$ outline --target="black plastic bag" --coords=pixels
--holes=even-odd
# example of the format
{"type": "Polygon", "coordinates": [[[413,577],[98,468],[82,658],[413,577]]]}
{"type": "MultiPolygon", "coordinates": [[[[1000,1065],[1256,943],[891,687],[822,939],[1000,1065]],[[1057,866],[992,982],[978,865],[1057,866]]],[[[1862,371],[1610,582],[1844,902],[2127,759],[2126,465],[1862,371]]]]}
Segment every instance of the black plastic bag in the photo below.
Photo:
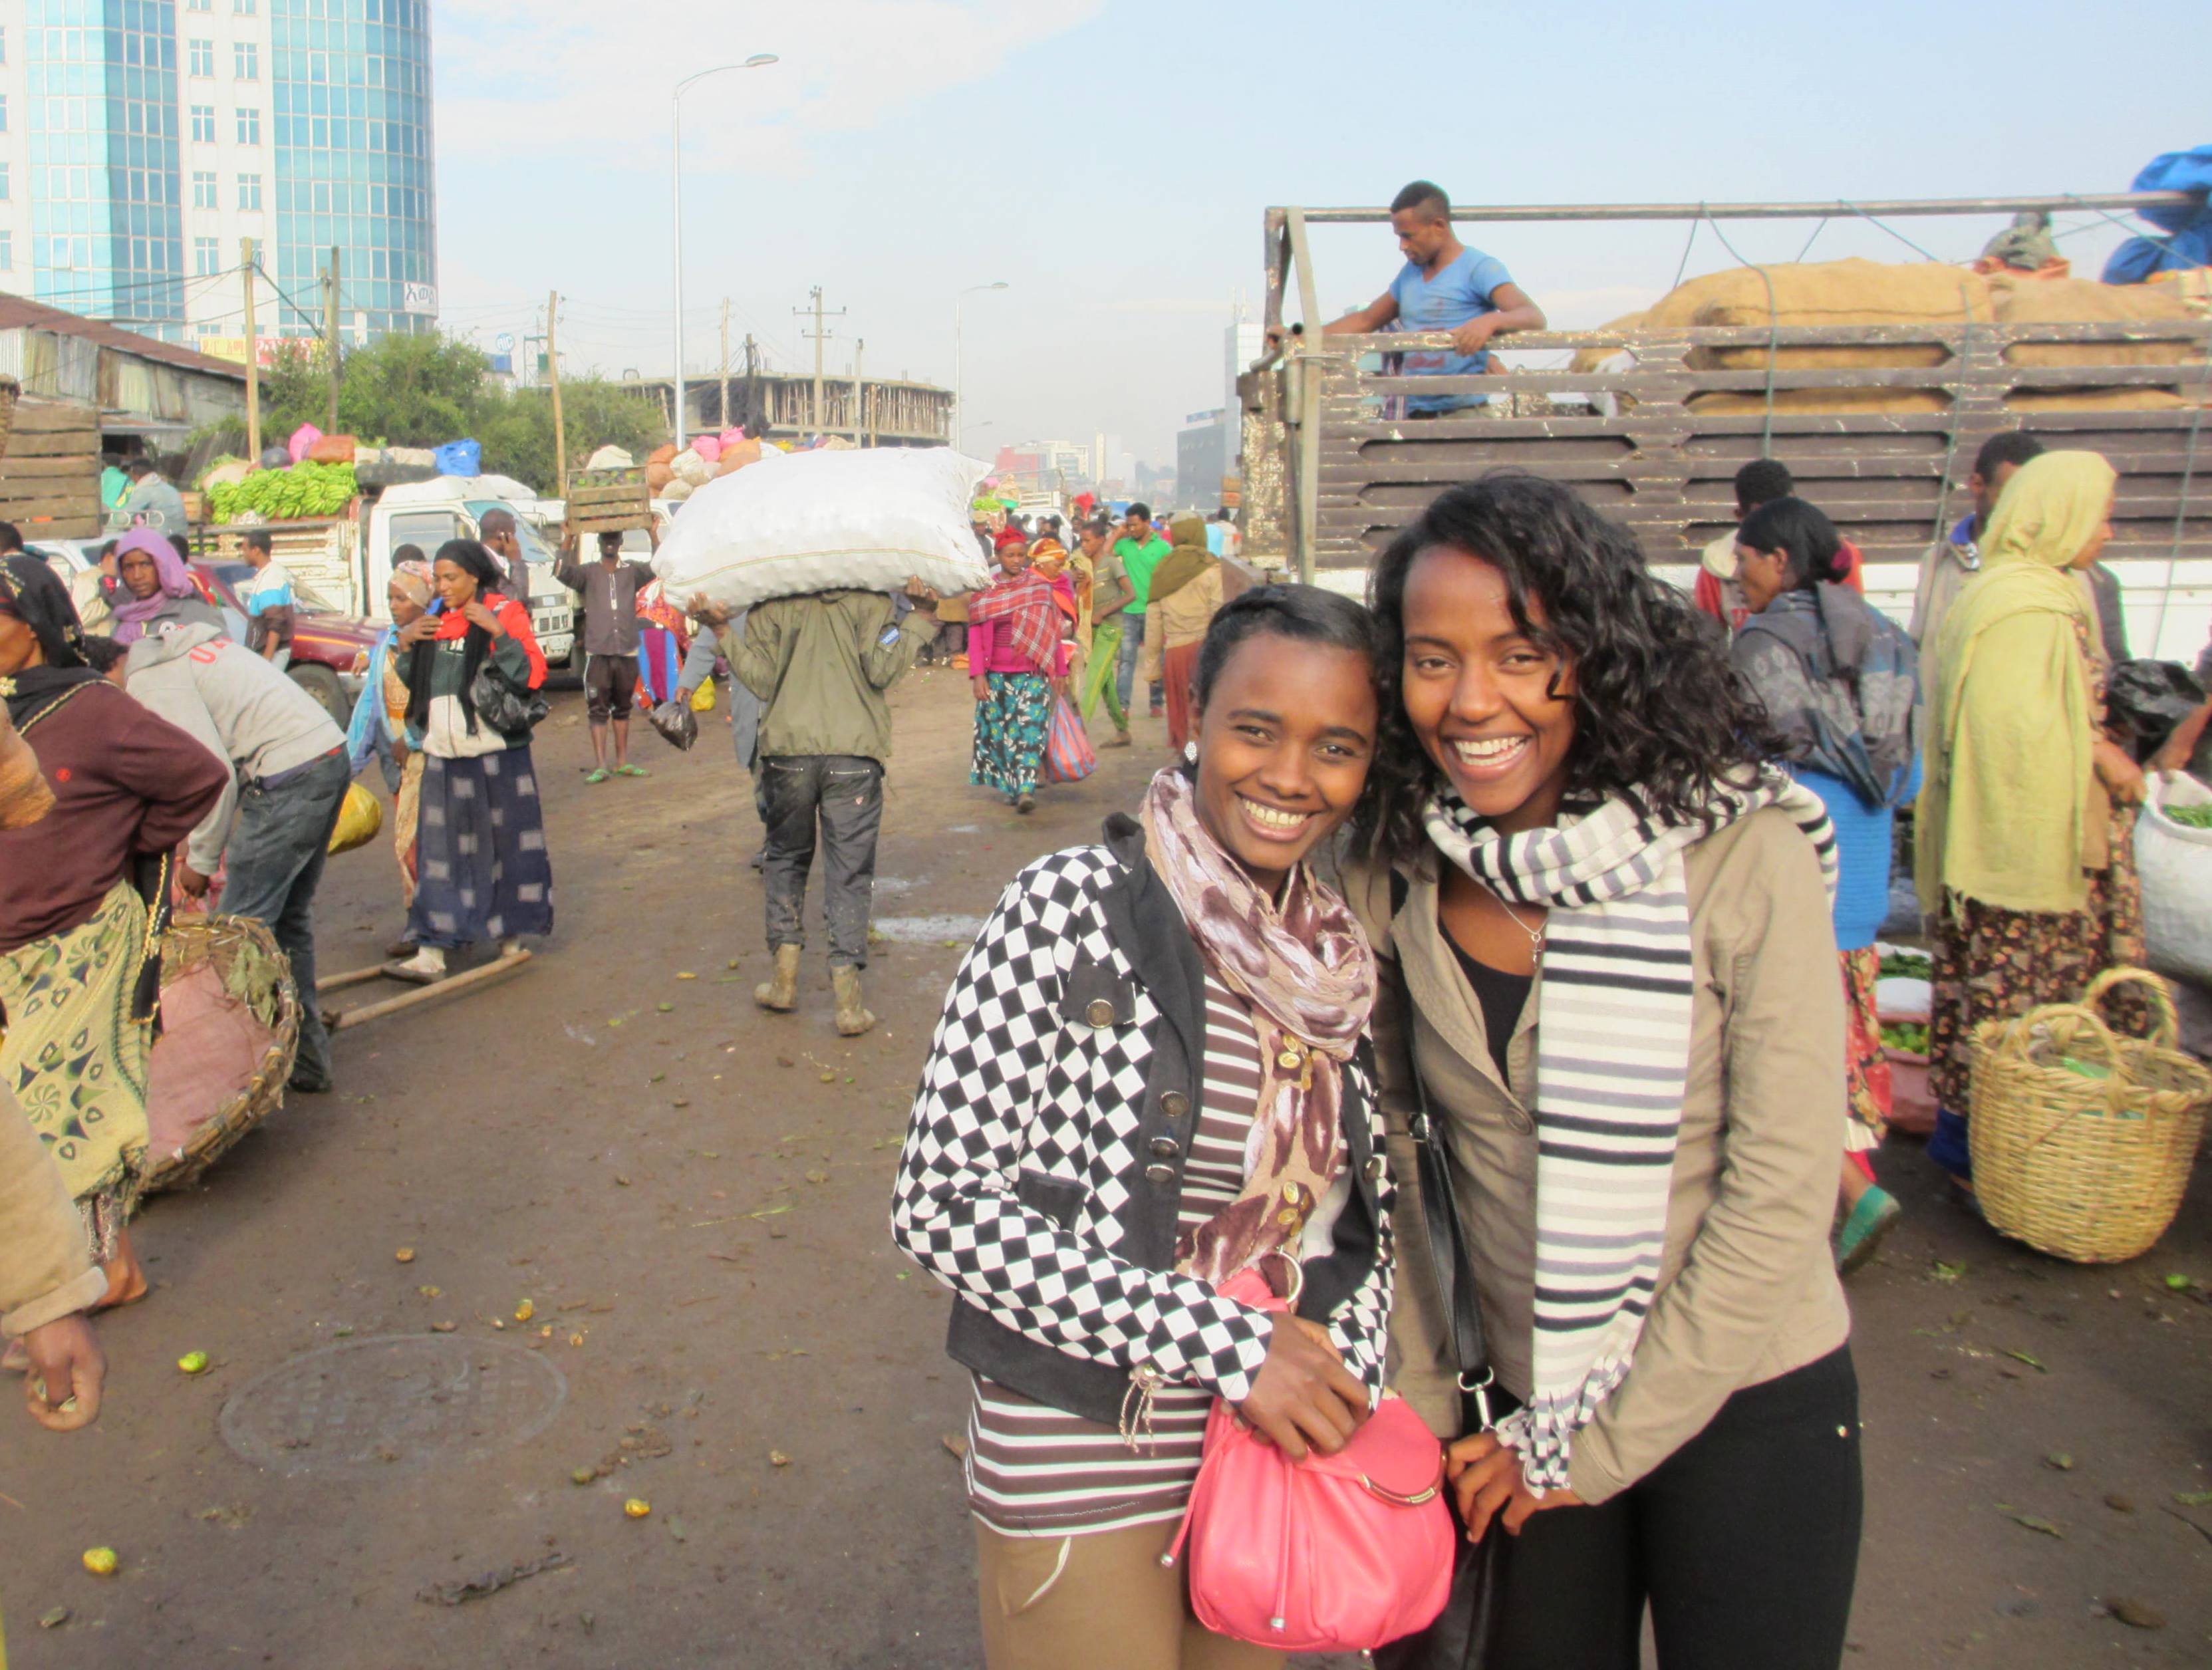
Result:
{"type": "Polygon", "coordinates": [[[678,750],[688,751],[696,741],[698,735],[697,716],[687,699],[678,695],[650,709],[647,715],[649,721],[657,732],[678,750]]]}
{"type": "Polygon", "coordinates": [[[2109,677],[2107,690],[2107,720],[2131,735],[2131,750],[2139,761],[2147,759],[2161,747],[2176,726],[2203,705],[2206,691],[2179,662],[2134,659],[2115,665],[2109,677]]]}

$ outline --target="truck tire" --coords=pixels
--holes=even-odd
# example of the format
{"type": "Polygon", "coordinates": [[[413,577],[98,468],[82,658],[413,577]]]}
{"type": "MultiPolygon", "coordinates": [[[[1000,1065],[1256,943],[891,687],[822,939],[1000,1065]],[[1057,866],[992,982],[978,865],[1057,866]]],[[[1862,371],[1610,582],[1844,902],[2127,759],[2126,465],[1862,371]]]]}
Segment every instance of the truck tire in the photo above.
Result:
{"type": "Polygon", "coordinates": [[[349,726],[352,711],[346,701],[336,675],[328,668],[316,665],[294,665],[287,670],[294,683],[314,698],[330,714],[343,732],[349,726]]]}

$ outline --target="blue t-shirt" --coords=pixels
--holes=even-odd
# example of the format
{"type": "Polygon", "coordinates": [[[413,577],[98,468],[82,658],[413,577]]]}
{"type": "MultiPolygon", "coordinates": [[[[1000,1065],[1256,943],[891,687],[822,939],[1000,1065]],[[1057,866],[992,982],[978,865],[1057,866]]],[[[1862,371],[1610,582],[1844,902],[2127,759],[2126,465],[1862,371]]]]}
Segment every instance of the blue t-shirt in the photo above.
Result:
{"type": "MultiPolygon", "coordinates": [[[[1499,311],[1492,298],[1498,288],[1513,281],[1501,260],[1477,250],[1468,248],[1431,278],[1425,277],[1421,269],[1409,260],[1393,280],[1390,291],[1397,305],[1400,329],[1410,331],[1448,331],[1482,314],[1499,311]]],[[[1482,373],[1490,367],[1490,354],[1486,351],[1472,356],[1438,351],[1408,352],[1402,365],[1406,374],[1450,375],[1482,373]]],[[[1485,396],[1410,397],[1407,403],[1409,410],[1448,411],[1480,404],[1485,396]]]]}

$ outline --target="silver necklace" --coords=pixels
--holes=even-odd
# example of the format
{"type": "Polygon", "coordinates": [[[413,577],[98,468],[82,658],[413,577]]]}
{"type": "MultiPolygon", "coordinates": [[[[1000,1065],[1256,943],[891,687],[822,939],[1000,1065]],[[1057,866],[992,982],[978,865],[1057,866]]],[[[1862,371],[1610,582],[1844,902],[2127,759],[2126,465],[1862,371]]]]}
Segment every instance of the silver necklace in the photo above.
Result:
{"type": "Polygon", "coordinates": [[[1488,883],[1479,877],[1474,877],[1486,895],[1491,897],[1511,923],[1529,938],[1533,951],[1540,956],[1543,948],[1548,917],[1534,930],[1528,927],[1506,902],[1488,883]]]}

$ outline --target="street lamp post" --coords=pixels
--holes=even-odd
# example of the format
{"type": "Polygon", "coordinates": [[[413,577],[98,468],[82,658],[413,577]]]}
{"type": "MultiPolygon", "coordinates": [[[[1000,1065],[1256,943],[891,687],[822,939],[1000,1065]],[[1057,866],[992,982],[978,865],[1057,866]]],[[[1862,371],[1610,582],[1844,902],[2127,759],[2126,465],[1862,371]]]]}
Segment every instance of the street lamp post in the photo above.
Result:
{"type": "Polygon", "coordinates": [[[680,98],[684,90],[696,82],[725,71],[767,66],[779,62],[775,54],[756,54],[738,64],[726,64],[699,71],[679,81],[672,92],[672,153],[674,258],[674,440],[680,452],[687,442],[684,406],[683,247],[681,211],[681,142],[680,98]]]}
{"type": "Polygon", "coordinates": [[[964,410],[963,392],[964,373],[964,299],[966,295],[984,291],[1005,290],[1010,287],[1005,280],[970,286],[961,293],[956,302],[956,373],[953,414],[953,446],[956,451],[961,450],[964,443],[964,410]]]}

